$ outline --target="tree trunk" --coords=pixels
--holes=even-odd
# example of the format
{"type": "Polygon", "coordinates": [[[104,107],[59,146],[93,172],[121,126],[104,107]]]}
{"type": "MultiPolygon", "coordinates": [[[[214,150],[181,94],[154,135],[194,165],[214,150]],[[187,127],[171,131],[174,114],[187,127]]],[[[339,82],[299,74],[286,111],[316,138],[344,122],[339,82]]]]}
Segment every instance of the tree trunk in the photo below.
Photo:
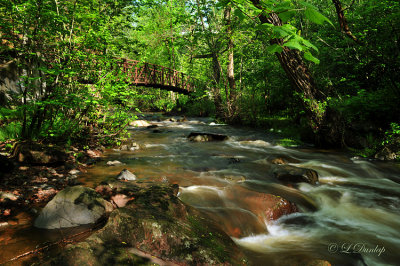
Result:
{"type": "Polygon", "coordinates": [[[231,12],[232,8],[229,4],[225,9],[224,14],[227,38],[228,38],[228,57],[227,76],[229,87],[229,92],[227,95],[228,120],[233,120],[236,115],[236,108],[237,110],[236,102],[237,94],[236,90],[236,86],[234,74],[234,45],[232,37],[233,32],[231,22],[231,12]]]}
{"type": "MultiPolygon", "coordinates": [[[[296,91],[301,94],[303,98],[302,101],[303,106],[309,119],[312,130],[316,133],[320,130],[323,123],[324,115],[324,111],[319,108],[318,102],[324,99],[324,95],[319,91],[309,70],[302,58],[299,51],[291,49],[287,47],[283,47],[283,51],[280,53],[275,53],[280,63],[296,91]]],[[[259,17],[261,22],[268,23],[278,26],[282,26],[282,22],[277,14],[272,13],[268,16],[262,15],[259,17]]],[[[282,39],[275,39],[270,43],[282,45],[285,43],[282,39]]]]}
{"type": "MultiPolygon", "coordinates": [[[[298,50],[293,50],[287,47],[283,47],[283,51],[280,53],[275,53],[286,74],[296,91],[302,95],[302,104],[308,118],[309,124],[315,135],[317,144],[328,146],[338,145],[339,138],[339,134],[338,130],[327,127],[325,110],[319,104],[325,100],[324,94],[319,91],[311,74],[308,67],[304,62],[298,50]]],[[[282,26],[282,21],[276,13],[263,14],[259,15],[259,18],[262,23],[268,23],[277,26],[282,26]]],[[[281,39],[272,39],[270,44],[278,44],[282,46],[285,42],[281,39]]],[[[260,0],[251,0],[254,6],[262,10],[263,10],[260,4],[260,0]]]]}
{"type": "Polygon", "coordinates": [[[216,116],[220,118],[224,118],[224,113],[220,91],[219,86],[221,75],[221,67],[218,59],[218,55],[215,53],[212,54],[213,74],[213,80],[214,78],[213,87],[213,97],[214,103],[216,110],[216,116]]]}
{"type": "MultiPolygon", "coordinates": [[[[212,37],[206,41],[210,49],[211,53],[206,55],[193,57],[196,58],[212,58],[213,76],[213,87],[212,91],[214,103],[216,110],[216,116],[220,118],[224,118],[224,113],[220,91],[219,86],[221,75],[221,68],[218,57],[218,52],[216,46],[215,41],[212,37]]],[[[201,11],[200,4],[199,0],[196,0],[197,7],[201,22],[204,33],[206,29],[203,16],[201,11]]]]}

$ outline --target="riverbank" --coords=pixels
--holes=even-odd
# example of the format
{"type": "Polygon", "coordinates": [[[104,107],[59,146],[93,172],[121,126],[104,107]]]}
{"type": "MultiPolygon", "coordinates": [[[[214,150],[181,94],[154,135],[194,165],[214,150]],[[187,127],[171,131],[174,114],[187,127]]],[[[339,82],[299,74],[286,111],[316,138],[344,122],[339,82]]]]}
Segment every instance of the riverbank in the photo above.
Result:
{"type": "MultiPolygon", "coordinates": [[[[359,123],[354,123],[347,125],[342,133],[342,143],[336,143],[335,146],[329,147],[332,151],[339,151],[346,152],[352,155],[372,160],[385,161],[395,161],[400,162],[400,128],[395,128],[385,131],[377,126],[373,126],[373,122],[365,122],[365,124],[359,123]]],[[[276,135],[276,144],[286,147],[315,147],[315,141],[314,136],[308,126],[302,126],[300,122],[293,119],[288,116],[282,116],[277,115],[271,116],[258,117],[255,121],[245,120],[233,126],[246,126],[257,129],[264,129],[271,134],[276,135]]]]}
{"type": "Polygon", "coordinates": [[[0,183],[0,222],[4,227],[8,224],[13,225],[22,223],[17,218],[19,213],[24,212],[34,215],[37,213],[38,209],[42,207],[49,201],[61,190],[68,186],[78,184],[77,178],[78,174],[86,172],[86,169],[100,159],[105,148],[98,145],[94,145],[89,149],[84,149],[71,146],[67,149],[61,146],[48,145],[32,142],[35,147],[31,150],[27,142],[23,142],[9,141],[4,143],[0,143],[1,162],[0,183]],[[16,146],[21,144],[24,146],[20,151],[16,151],[16,146]],[[51,154],[51,150],[58,150],[59,154],[51,154]],[[38,158],[31,158],[32,154],[38,158]]]}

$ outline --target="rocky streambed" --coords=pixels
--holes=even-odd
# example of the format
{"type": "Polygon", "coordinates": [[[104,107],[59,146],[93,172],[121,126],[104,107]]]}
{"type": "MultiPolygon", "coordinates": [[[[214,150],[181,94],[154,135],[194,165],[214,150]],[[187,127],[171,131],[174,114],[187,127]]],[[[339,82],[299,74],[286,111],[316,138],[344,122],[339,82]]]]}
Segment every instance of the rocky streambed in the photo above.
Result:
{"type": "MultiPolygon", "coordinates": [[[[35,248],[47,247],[36,254],[25,257],[25,263],[60,265],[139,265],[144,264],[179,265],[355,265],[365,263],[375,265],[394,265],[398,258],[394,251],[397,245],[394,236],[398,235],[399,170],[396,164],[383,164],[350,157],[344,154],[311,149],[289,149],[274,145],[274,137],[262,131],[218,125],[207,119],[145,117],[131,125],[132,139],[113,150],[107,150],[100,161],[78,173],[74,171],[74,181],[64,182],[74,169],[56,170],[64,184],[56,188],[58,193],[40,212],[31,215],[24,232],[31,232],[29,237],[21,237],[21,228],[13,230],[11,224],[0,228],[0,245],[6,246],[16,236],[19,241],[33,242],[33,237],[49,240],[35,248]],[[366,248],[377,246],[384,249],[379,256],[368,249],[345,253],[342,245],[363,243],[366,248]],[[45,238],[46,233],[59,238],[45,238]],[[332,243],[339,247],[333,251],[332,243]]],[[[91,155],[96,151],[86,151],[87,160],[92,160],[91,155]]],[[[23,249],[14,248],[15,255],[22,253],[23,249]]]]}

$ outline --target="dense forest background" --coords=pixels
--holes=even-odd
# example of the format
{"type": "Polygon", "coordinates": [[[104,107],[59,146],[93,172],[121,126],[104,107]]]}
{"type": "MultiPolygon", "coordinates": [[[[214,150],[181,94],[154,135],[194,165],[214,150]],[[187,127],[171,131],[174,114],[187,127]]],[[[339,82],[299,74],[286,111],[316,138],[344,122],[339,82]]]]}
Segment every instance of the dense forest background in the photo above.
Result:
{"type": "Polygon", "coordinates": [[[400,138],[400,2],[396,0],[334,0],[320,1],[274,0],[194,1],[172,0],[167,1],[89,0],[76,1],[64,0],[0,0],[0,107],[0,142],[15,139],[31,139],[61,143],[84,142],[92,135],[107,144],[121,139],[126,125],[135,118],[134,111],[153,111],[182,112],[187,115],[211,116],[229,123],[262,127],[280,134],[282,144],[289,145],[310,142],[326,147],[346,147],[361,155],[393,159],[399,154],[400,138]],[[123,74],[115,67],[117,58],[128,58],[165,66],[188,74],[206,85],[194,95],[188,96],[166,91],[132,86],[124,81],[123,74]]]}

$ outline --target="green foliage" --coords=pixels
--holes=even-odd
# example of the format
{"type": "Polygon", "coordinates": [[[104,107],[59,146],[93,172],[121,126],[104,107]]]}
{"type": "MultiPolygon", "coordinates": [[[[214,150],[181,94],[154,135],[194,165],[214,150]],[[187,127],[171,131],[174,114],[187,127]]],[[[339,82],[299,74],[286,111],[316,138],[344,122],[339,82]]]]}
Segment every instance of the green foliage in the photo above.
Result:
{"type": "Polygon", "coordinates": [[[209,99],[205,97],[201,97],[199,98],[193,99],[189,101],[187,101],[184,105],[183,111],[189,116],[211,117],[215,117],[215,106],[213,102],[209,99]]]}
{"type": "MultiPolygon", "coordinates": [[[[342,1],[349,26],[353,34],[360,40],[360,44],[355,43],[340,31],[334,7],[330,1],[309,0],[305,1],[281,0],[253,1],[246,0],[220,1],[203,0],[195,1],[173,0],[166,1],[92,0],[75,1],[27,0],[8,1],[0,0],[0,64],[14,60],[23,74],[20,81],[19,94],[9,94],[8,108],[0,109],[1,138],[55,139],[71,142],[94,134],[106,143],[124,134],[124,126],[135,117],[131,113],[139,110],[186,111],[190,115],[216,115],[214,103],[220,103],[223,112],[234,106],[239,120],[254,125],[267,125],[279,128],[266,119],[284,115],[297,127],[305,118],[304,105],[321,120],[330,108],[341,114],[347,125],[375,122],[383,131],[399,121],[400,55],[398,44],[400,36],[400,2],[395,0],[371,1],[342,1]],[[208,85],[208,92],[201,91],[192,99],[169,92],[148,88],[136,88],[124,82],[127,77],[116,69],[115,57],[125,57],[162,65],[184,72],[208,85]],[[307,75],[314,77],[316,85],[314,89],[322,95],[318,100],[309,100],[306,94],[294,94],[290,82],[275,56],[288,48],[297,50],[306,61],[303,67],[308,68],[307,75]],[[231,89],[226,73],[230,62],[228,48],[230,40],[234,42],[233,52],[236,92],[231,89]],[[257,20],[261,13],[268,17],[269,12],[277,14],[282,21],[282,25],[260,24],[257,20]],[[232,8],[230,32],[224,15],[228,7],[232,8]],[[283,39],[278,45],[274,38],[283,39]],[[231,94],[235,94],[235,100],[231,101],[231,94]]],[[[398,128],[393,126],[386,135],[386,140],[397,138],[398,128]]],[[[286,134],[282,143],[298,138],[286,134]]],[[[372,144],[377,136],[370,136],[368,142],[372,144]]],[[[296,134],[296,130],[288,130],[287,134],[296,134]]]]}
{"type": "Polygon", "coordinates": [[[367,147],[363,149],[359,149],[349,148],[349,149],[355,156],[359,156],[364,158],[368,158],[372,157],[376,154],[377,150],[375,147],[367,147]]]}
{"type": "Polygon", "coordinates": [[[301,1],[300,4],[305,7],[305,9],[304,14],[306,18],[315,23],[321,25],[327,22],[331,25],[334,26],[332,22],[326,17],[319,12],[317,7],[307,2],[301,1]]]}
{"type": "Polygon", "coordinates": [[[0,127],[0,141],[5,141],[14,139],[18,139],[20,136],[21,128],[22,126],[20,122],[12,122],[10,123],[9,123],[0,127]]]}
{"type": "Polygon", "coordinates": [[[155,101],[154,106],[160,111],[169,112],[174,108],[176,104],[175,101],[174,101],[170,99],[159,99],[155,101]]]}
{"type": "Polygon", "coordinates": [[[13,132],[18,129],[19,133],[9,135],[25,139],[46,139],[63,140],[87,138],[93,127],[97,127],[97,134],[106,135],[119,131],[125,125],[130,105],[126,103],[132,95],[130,94],[119,74],[111,71],[115,53],[113,49],[121,44],[119,36],[123,36],[122,32],[129,27],[129,15],[130,1],[94,1],[90,0],[80,1],[36,1],[30,0],[9,2],[1,6],[0,28],[2,29],[2,44],[0,54],[0,61],[15,60],[22,75],[19,82],[22,94],[12,95],[10,103],[11,109],[6,112],[2,109],[0,121],[19,121],[8,125],[6,132],[13,132]],[[122,103],[125,108],[119,108],[122,103]]]}
{"type": "Polygon", "coordinates": [[[298,140],[289,138],[283,138],[278,140],[277,144],[282,146],[285,147],[295,147],[301,144],[302,144],[302,142],[298,140]]]}
{"type": "Polygon", "coordinates": [[[392,123],[390,124],[390,128],[389,130],[385,132],[385,139],[382,144],[388,144],[398,142],[400,141],[400,124],[398,123],[392,123]]]}
{"type": "Polygon", "coordinates": [[[384,125],[386,121],[390,121],[396,119],[396,110],[400,112],[400,108],[397,103],[391,100],[389,102],[387,99],[389,92],[385,90],[371,91],[370,92],[364,89],[360,89],[356,95],[350,95],[344,96],[340,99],[334,98],[330,100],[330,105],[334,108],[338,110],[345,115],[349,122],[359,121],[375,121],[379,123],[384,125]]]}

